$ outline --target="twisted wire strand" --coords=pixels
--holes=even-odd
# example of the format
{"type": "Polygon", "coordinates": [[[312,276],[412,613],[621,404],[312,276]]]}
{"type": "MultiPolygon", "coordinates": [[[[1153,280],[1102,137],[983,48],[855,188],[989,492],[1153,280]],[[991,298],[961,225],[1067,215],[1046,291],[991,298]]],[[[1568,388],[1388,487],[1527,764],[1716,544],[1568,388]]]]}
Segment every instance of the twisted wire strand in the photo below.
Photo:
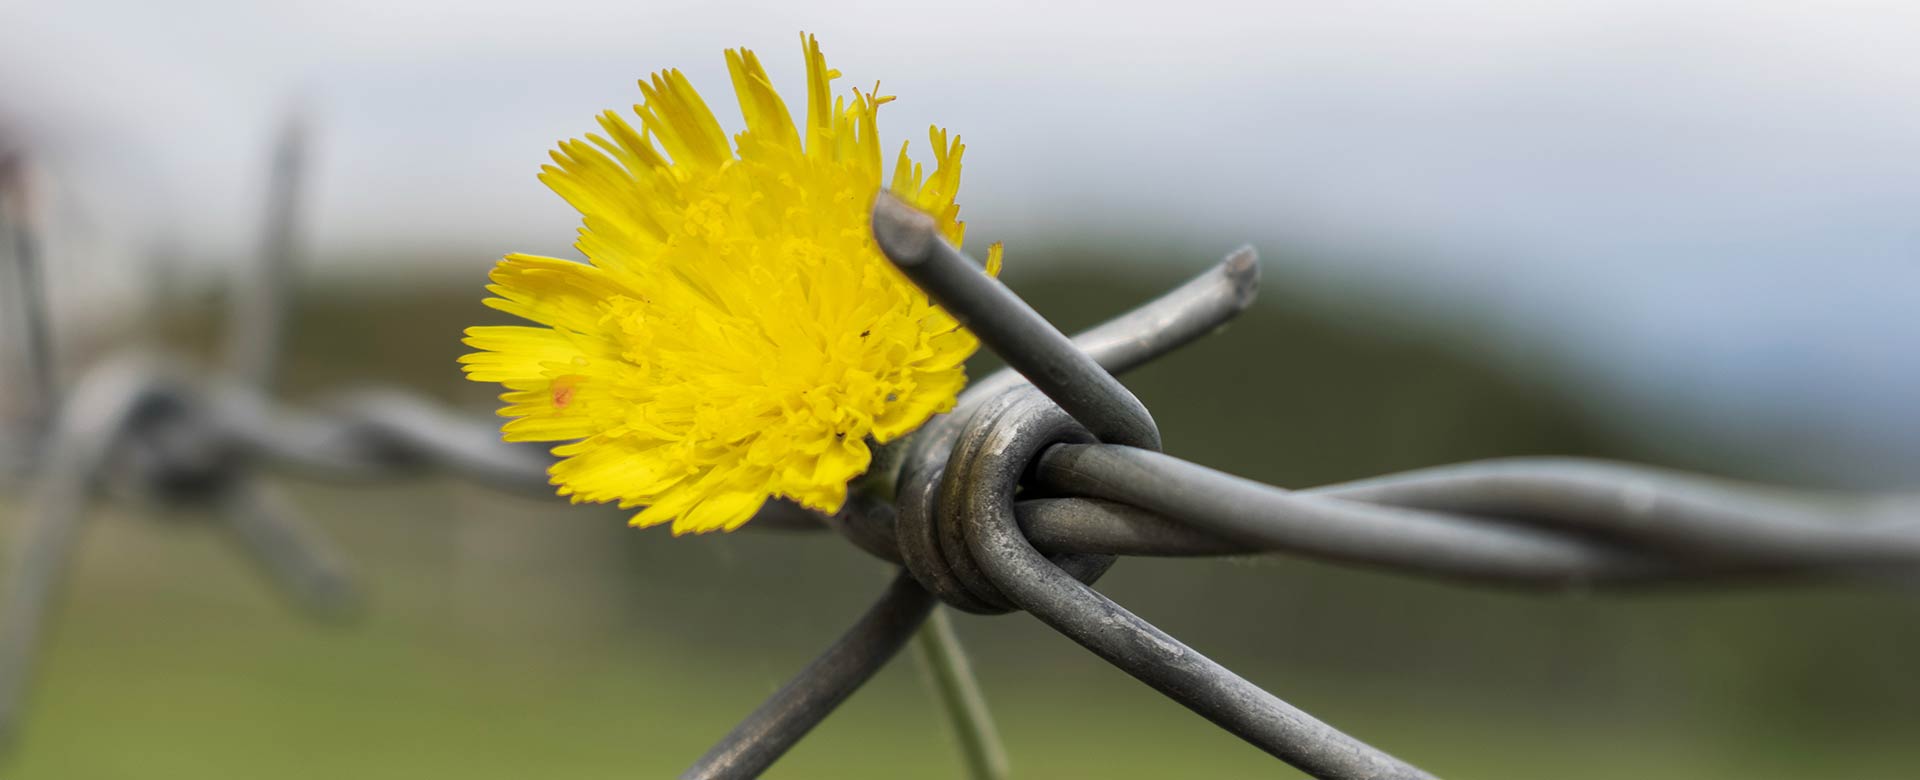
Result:
{"type": "Polygon", "coordinates": [[[1564,589],[1852,575],[1881,575],[1920,563],[1920,528],[1883,508],[1913,505],[1898,499],[1819,513],[1821,501],[1622,464],[1564,459],[1516,459],[1470,463],[1299,491],[1284,490],[1153,452],[1115,446],[1066,444],[1043,452],[1034,471],[1035,485],[1070,498],[1031,499],[1020,504],[1023,526],[1043,551],[1148,555],[1237,555],[1283,552],[1411,574],[1507,586],[1564,589]]]}
{"type": "Polygon", "coordinates": [[[1019,607],[1124,671],[1229,732],[1317,778],[1345,780],[1418,780],[1432,776],[1311,716],[1196,651],[1092,589],[1039,553],[1022,534],[1014,516],[1014,493],[1032,458],[1063,435],[1072,435],[1077,422],[1031,388],[1016,388],[989,402],[970,422],[945,479],[958,490],[956,512],[970,520],[962,524],[973,556],[997,586],[1019,607]]]}

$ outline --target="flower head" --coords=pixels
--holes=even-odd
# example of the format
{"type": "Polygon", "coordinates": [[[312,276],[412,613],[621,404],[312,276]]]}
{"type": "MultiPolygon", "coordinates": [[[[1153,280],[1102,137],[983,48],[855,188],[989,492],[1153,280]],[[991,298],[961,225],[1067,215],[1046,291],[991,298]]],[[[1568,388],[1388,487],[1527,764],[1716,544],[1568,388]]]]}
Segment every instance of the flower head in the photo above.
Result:
{"type": "MultiPolygon", "coordinates": [[[[867,215],[883,177],[876,109],[893,98],[869,92],[831,98],[833,78],[813,37],[802,36],[807,76],[807,122],[798,128],[752,51],[730,50],[725,55],[746,129],[730,141],[701,97],[677,69],[642,80],[638,131],[613,110],[597,118],[604,134],[562,142],[539,178],[583,214],[576,247],[591,264],[514,253],[492,271],[488,305],[538,324],[469,328],[465,343],[479,351],[460,358],[470,380],[504,384],[504,437],[511,441],[562,441],[551,481],[576,502],[618,502],[622,508],[647,507],[631,520],[638,527],[671,522],[676,533],[737,529],[774,495],[829,513],[844,505],[848,483],[870,466],[869,437],[884,444],[952,407],[977,341],[885,261],[870,234],[867,215]]],[[[963,145],[933,127],[934,166],[930,174],[900,150],[887,188],[935,217],[947,239],[959,243],[965,233],[955,203],[963,145]]],[[[989,272],[998,269],[998,245],[989,254],[989,272]]]]}

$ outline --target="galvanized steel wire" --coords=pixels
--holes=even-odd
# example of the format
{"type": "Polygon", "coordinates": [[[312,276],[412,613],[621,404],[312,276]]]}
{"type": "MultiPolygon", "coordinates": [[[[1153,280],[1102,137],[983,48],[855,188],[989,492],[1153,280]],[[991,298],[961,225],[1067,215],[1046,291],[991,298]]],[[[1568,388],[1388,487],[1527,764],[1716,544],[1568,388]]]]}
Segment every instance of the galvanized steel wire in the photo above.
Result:
{"type": "MultiPolygon", "coordinates": [[[[1429,775],[1246,681],[1103,596],[1090,586],[1123,556],[1295,555],[1414,576],[1533,590],[1751,583],[1820,577],[1874,583],[1909,579],[1920,562],[1920,502],[1911,497],[1810,496],[1636,466],[1571,459],[1529,458],[1466,463],[1304,490],[1284,490],[1163,454],[1150,412],[1114,376],[1218,329],[1251,304],[1260,274],[1248,248],[1161,297],[1071,340],[932,230],[921,215],[883,195],[875,204],[874,233],[884,253],[1011,367],[975,381],[956,406],[879,460],[844,511],[831,518],[775,501],[748,528],[832,530],[900,570],[876,603],[847,633],[688,769],[687,778],[745,778],[762,773],[900,650],[938,603],[981,614],[1024,611],[1217,725],[1318,778],[1417,778],[1429,775]]],[[[258,332],[231,340],[235,372],[196,372],[182,359],[144,354],[106,360],[65,389],[48,436],[14,439],[31,470],[26,515],[0,604],[0,734],[17,720],[39,635],[76,544],[85,508],[104,484],[128,485],[166,502],[208,501],[254,557],[302,604],[322,614],[349,611],[359,592],[344,562],[259,475],[264,473],[349,482],[440,472],[489,489],[547,495],[550,457],[541,447],[502,443],[495,423],[398,390],[365,390],[304,408],[275,401],[271,388],[285,308],[292,217],[282,214],[267,238],[271,269],[255,277],[264,306],[241,306],[235,327],[258,332]]],[[[47,363],[45,316],[36,302],[25,308],[20,349],[34,365],[47,363]]],[[[14,251],[13,278],[31,273],[32,252],[14,251]]],[[[297,166],[297,145],[281,153],[284,166],[297,166]]]]}

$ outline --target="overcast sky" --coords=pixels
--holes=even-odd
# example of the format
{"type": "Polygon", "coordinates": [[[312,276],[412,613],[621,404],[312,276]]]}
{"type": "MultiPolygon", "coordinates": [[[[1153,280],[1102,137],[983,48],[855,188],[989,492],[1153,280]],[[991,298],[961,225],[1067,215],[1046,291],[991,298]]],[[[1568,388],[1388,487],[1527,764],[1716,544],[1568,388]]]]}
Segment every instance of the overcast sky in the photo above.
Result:
{"type": "MultiPolygon", "coordinates": [[[[593,113],[639,100],[634,80],[661,67],[682,67],[735,128],[721,50],[742,44],[759,50],[778,84],[795,95],[802,70],[795,33],[815,31],[847,88],[876,80],[901,99],[882,110],[882,132],[925,155],[924,127],[938,121],[969,142],[963,201],[975,238],[1011,238],[1010,252],[1087,231],[1155,238],[1193,253],[1168,260],[1196,265],[1239,242],[1315,249],[1323,274],[1381,291],[1410,307],[1467,308],[1506,331],[1519,353],[1555,355],[1610,403],[1704,421],[1735,440],[1757,425],[1834,431],[1847,458],[1900,452],[1920,463],[1920,325],[1920,3],[1582,2],[1230,3],[892,3],[414,2],[13,2],[0,6],[0,122],[27,136],[61,191],[61,223],[87,225],[93,263],[160,239],[205,262],[229,262],[255,240],[261,167],[278,117],[299,104],[316,120],[317,155],[310,232],[317,254],[368,257],[351,272],[431,254],[481,270],[508,249],[567,255],[575,216],[532,178],[552,142],[590,130],[593,113]]],[[[68,294],[108,285],[71,266],[56,270],[68,294]]]]}

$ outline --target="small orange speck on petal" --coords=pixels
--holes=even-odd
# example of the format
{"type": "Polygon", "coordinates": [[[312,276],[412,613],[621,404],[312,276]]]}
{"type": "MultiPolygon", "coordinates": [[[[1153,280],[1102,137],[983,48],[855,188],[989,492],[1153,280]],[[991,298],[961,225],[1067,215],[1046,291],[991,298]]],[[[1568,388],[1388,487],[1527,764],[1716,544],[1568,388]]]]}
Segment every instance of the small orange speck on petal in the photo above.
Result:
{"type": "Polygon", "coordinates": [[[570,375],[555,378],[551,384],[551,397],[553,405],[557,408],[562,409],[566,408],[572,401],[579,378],[578,376],[570,375]]]}

